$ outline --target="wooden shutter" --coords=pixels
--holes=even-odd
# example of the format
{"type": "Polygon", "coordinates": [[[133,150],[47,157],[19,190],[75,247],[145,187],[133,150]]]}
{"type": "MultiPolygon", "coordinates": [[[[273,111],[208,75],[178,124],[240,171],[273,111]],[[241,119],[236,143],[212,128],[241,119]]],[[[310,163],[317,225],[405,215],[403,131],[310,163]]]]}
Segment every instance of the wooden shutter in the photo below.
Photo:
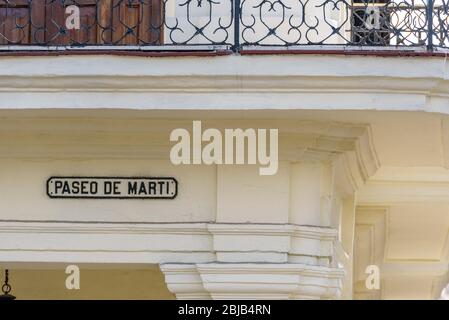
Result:
{"type": "Polygon", "coordinates": [[[47,38],[48,44],[61,45],[88,45],[110,43],[110,35],[107,30],[110,29],[110,20],[111,0],[78,0],[76,1],[56,1],[47,3],[46,10],[47,38]],[[67,30],[66,25],[66,19],[69,17],[65,10],[69,5],[75,5],[79,7],[80,11],[80,29],[67,30]]]}
{"type": "Polygon", "coordinates": [[[113,29],[112,36],[112,42],[116,44],[127,45],[158,44],[162,42],[163,25],[161,27],[162,15],[162,0],[147,0],[143,1],[139,0],[113,0],[112,15],[112,25],[113,29]]]}
{"type": "Polygon", "coordinates": [[[42,44],[45,40],[45,0],[34,0],[30,2],[26,0],[12,0],[8,1],[4,0],[0,0],[0,44],[42,44]]]}
{"type": "Polygon", "coordinates": [[[34,0],[30,2],[26,0],[0,0],[0,44],[36,44],[59,45],[140,45],[151,44],[156,45],[162,43],[163,26],[161,26],[163,20],[162,15],[162,0],[78,0],[74,1],[46,0],[34,0]],[[66,30],[66,20],[68,16],[65,11],[69,5],[77,5],[80,10],[80,30],[66,30]]]}
{"type": "Polygon", "coordinates": [[[64,7],[59,0],[51,5],[47,5],[47,17],[48,35],[50,43],[69,45],[73,44],[90,45],[114,44],[121,45],[128,45],[159,44],[161,41],[160,31],[153,28],[161,28],[162,12],[161,0],[78,0],[74,1],[65,1],[64,7]],[[80,8],[81,29],[77,30],[67,30],[65,34],[61,34],[61,26],[65,29],[65,20],[68,16],[65,12],[66,7],[75,4],[80,8]]]}

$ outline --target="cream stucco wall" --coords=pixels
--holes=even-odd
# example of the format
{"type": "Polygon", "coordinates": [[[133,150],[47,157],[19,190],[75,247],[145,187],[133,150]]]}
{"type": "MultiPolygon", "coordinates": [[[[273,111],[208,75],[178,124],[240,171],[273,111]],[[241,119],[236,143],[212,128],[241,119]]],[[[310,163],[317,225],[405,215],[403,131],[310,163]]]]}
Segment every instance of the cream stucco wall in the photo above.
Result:
{"type": "MultiPolygon", "coordinates": [[[[161,297],[172,297],[161,283],[161,273],[134,270],[132,265],[149,264],[160,265],[167,289],[178,298],[271,298],[276,299],[381,298],[385,299],[412,298],[435,299],[448,278],[449,250],[449,118],[447,114],[448,66],[445,58],[408,58],[312,55],[195,57],[169,58],[116,57],[92,55],[84,57],[7,57],[0,60],[0,264],[14,271],[20,293],[39,270],[27,271],[33,264],[126,264],[127,270],[105,272],[105,277],[142,277],[157,282],[161,297]],[[218,128],[278,128],[280,165],[276,176],[259,176],[257,166],[175,166],[169,163],[169,133],[174,128],[190,128],[193,120],[203,120],[204,126],[218,128]],[[71,200],[49,199],[45,193],[45,180],[53,175],[108,176],[175,176],[179,182],[179,196],[174,200],[71,200]],[[377,264],[381,271],[382,285],[380,290],[370,291],[364,286],[365,266],[377,264]]],[[[157,297],[141,283],[134,289],[145,298],[157,297]]],[[[60,276],[53,271],[41,271],[49,281],[60,276]]],[[[47,296],[67,295],[52,288],[47,296]]],[[[95,272],[87,271],[88,279],[96,280],[95,272]]],[[[106,282],[99,283],[103,290],[110,288],[106,282]]],[[[91,294],[99,298],[104,292],[95,292],[91,294]]],[[[109,297],[116,298],[111,288],[109,297]]]]}
{"type": "MultiPolygon", "coordinates": [[[[280,166],[275,176],[260,176],[255,165],[223,166],[174,166],[167,161],[170,147],[168,139],[171,128],[182,127],[189,128],[192,119],[202,117],[185,114],[181,120],[168,113],[161,115],[141,111],[138,118],[135,114],[90,112],[55,117],[50,110],[43,113],[3,112],[1,131],[1,199],[3,210],[1,214],[2,266],[12,266],[17,273],[19,292],[23,292],[23,282],[39,270],[25,271],[30,263],[160,263],[165,274],[168,288],[179,296],[179,271],[166,263],[200,263],[229,262],[233,272],[237,272],[232,263],[252,263],[255,269],[260,262],[325,267],[340,267],[347,272],[341,281],[341,298],[435,298],[447,276],[449,215],[449,205],[444,196],[446,188],[446,140],[444,136],[446,117],[433,114],[411,113],[347,112],[312,113],[308,111],[286,113],[283,119],[278,113],[274,120],[260,119],[261,114],[243,113],[245,120],[218,115],[203,122],[210,127],[225,128],[259,126],[280,128],[280,166]],[[45,193],[45,181],[53,175],[137,176],[175,176],[179,182],[178,199],[161,201],[49,199],[45,193]],[[382,280],[382,291],[366,292],[364,268],[370,264],[380,265],[382,280]],[[413,198],[414,184],[432,190],[413,198]],[[371,161],[379,161],[376,171],[370,171],[371,161]],[[318,234],[306,237],[305,230],[318,234]],[[439,196],[438,204],[431,199],[439,196]],[[406,282],[409,290],[401,289],[406,282]]],[[[106,271],[107,277],[137,277],[140,271],[106,271]]],[[[98,292],[85,291],[75,297],[102,297],[102,289],[98,292]]],[[[188,272],[200,272],[202,279],[210,275],[202,265],[188,272]]],[[[49,270],[42,279],[52,280],[63,276],[49,270]]],[[[42,298],[59,294],[55,288],[42,298]]],[[[143,298],[157,297],[150,290],[143,298]]],[[[208,288],[216,298],[224,295],[208,288]]],[[[266,279],[278,276],[267,271],[266,279]]],[[[112,293],[104,297],[119,298],[112,293]]],[[[106,290],[107,284],[97,283],[106,290]]],[[[60,298],[70,298],[65,292],[60,298]]]]}
{"type": "Polygon", "coordinates": [[[216,213],[216,169],[212,166],[193,166],[188,170],[172,165],[169,161],[153,160],[131,160],[83,159],[73,160],[36,158],[24,160],[2,160],[2,183],[0,189],[2,204],[8,208],[7,212],[2,215],[2,219],[31,220],[87,221],[168,222],[183,222],[214,221],[216,213]],[[46,197],[45,181],[51,176],[80,176],[174,176],[178,179],[180,192],[176,200],[172,201],[147,201],[125,200],[118,201],[104,200],[56,200],[46,197]],[[23,201],[25,194],[28,201],[23,201]]]}

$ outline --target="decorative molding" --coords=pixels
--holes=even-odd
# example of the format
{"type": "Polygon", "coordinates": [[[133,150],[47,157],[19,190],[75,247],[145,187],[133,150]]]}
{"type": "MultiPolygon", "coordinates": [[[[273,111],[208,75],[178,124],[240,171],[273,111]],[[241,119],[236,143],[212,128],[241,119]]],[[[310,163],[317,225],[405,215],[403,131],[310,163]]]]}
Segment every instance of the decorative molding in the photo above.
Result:
{"type": "Polygon", "coordinates": [[[129,223],[80,223],[58,222],[33,222],[29,221],[23,222],[14,222],[0,221],[0,233],[67,233],[90,234],[139,234],[143,235],[148,234],[170,234],[193,235],[210,235],[207,223],[144,223],[135,224],[129,223]]]}
{"type": "Polygon", "coordinates": [[[449,202],[449,170],[442,167],[390,167],[386,166],[379,169],[370,179],[366,184],[357,191],[357,197],[359,205],[369,205],[373,204],[380,205],[387,205],[397,203],[424,202],[428,202],[432,203],[436,202],[445,203],[449,202]]]}
{"type": "Polygon", "coordinates": [[[203,281],[197,271],[196,265],[192,264],[161,264],[160,267],[165,276],[165,281],[169,290],[176,295],[177,300],[207,300],[211,299],[210,294],[203,288],[203,281]]]}
{"type": "Polygon", "coordinates": [[[207,225],[207,230],[216,235],[246,235],[283,236],[287,235],[290,236],[320,240],[327,240],[332,241],[337,239],[338,235],[337,230],[328,227],[306,226],[291,224],[254,224],[220,223],[212,223],[207,225]]]}
{"type": "Polygon", "coordinates": [[[227,299],[338,299],[341,289],[341,280],[344,275],[343,269],[312,266],[301,264],[285,264],[227,263],[207,263],[205,264],[185,265],[177,264],[161,264],[161,270],[166,276],[166,280],[170,291],[176,295],[178,299],[194,297],[209,297],[220,300],[227,299]]]}
{"type": "Polygon", "coordinates": [[[353,130],[358,128],[358,135],[350,139],[350,144],[347,144],[345,152],[340,152],[340,156],[335,158],[334,162],[333,162],[335,170],[335,181],[341,195],[351,196],[365,184],[370,178],[380,167],[380,162],[372,140],[372,131],[370,125],[359,125],[357,128],[353,126],[353,130]]]}
{"type": "Polygon", "coordinates": [[[447,104],[449,88],[447,77],[448,64],[443,56],[425,60],[419,57],[398,58],[394,57],[333,56],[323,55],[218,56],[214,57],[175,57],[155,58],[95,55],[47,57],[8,57],[0,60],[0,108],[8,109],[33,108],[113,108],[136,109],[201,109],[205,110],[258,109],[335,109],[431,111],[447,113],[447,104]]]}
{"type": "Polygon", "coordinates": [[[361,190],[357,192],[357,197],[359,205],[372,205],[376,204],[381,205],[388,205],[396,203],[424,202],[435,203],[439,202],[440,203],[449,202],[449,182],[412,181],[369,181],[361,190]]]}
{"type": "MultiPolygon", "coordinates": [[[[449,276],[449,260],[446,255],[448,242],[444,243],[432,241],[432,246],[429,245],[423,248],[441,248],[441,255],[436,254],[434,258],[414,256],[413,258],[403,254],[398,259],[390,248],[395,247],[394,252],[399,253],[402,248],[409,249],[414,238],[410,235],[403,239],[405,230],[400,230],[400,222],[406,220],[399,220],[392,226],[390,220],[392,214],[389,208],[381,205],[377,206],[362,206],[357,209],[356,220],[356,242],[355,248],[360,247],[360,250],[355,252],[354,293],[354,299],[386,299],[397,298],[407,293],[400,287],[406,284],[411,297],[427,299],[437,298],[441,291],[441,287],[446,283],[449,276]],[[364,268],[371,264],[379,266],[381,281],[381,290],[369,290],[364,286],[368,274],[364,274],[364,268]],[[402,246],[398,247],[398,239],[401,239],[402,246]],[[400,233],[393,237],[392,232],[400,233]]],[[[403,211],[403,219],[410,219],[409,224],[415,224],[415,230],[419,227],[411,214],[407,211],[403,211]]],[[[420,239],[425,239],[422,233],[415,236],[420,239]]],[[[418,245],[415,250],[426,251],[418,245]]],[[[410,209],[410,200],[404,210],[410,209]]],[[[449,229],[446,233],[445,239],[449,239],[449,229]]],[[[396,210],[400,210],[401,204],[395,206],[396,210]]],[[[427,232],[432,232],[432,228],[427,228],[427,232]]],[[[444,217],[444,209],[440,215],[444,217]]],[[[409,179],[415,179],[412,174],[409,179]]],[[[427,214],[424,209],[421,214],[427,214]]],[[[421,173],[415,171],[415,175],[421,173]]],[[[397,171],[396,176],[400,175],[397,171]]],[[[441,223],[446,222],[442,219],[441,223]]],[[[429,211],[431,207],[429,202],[429,211]]],[[[423,208],[427,207],[426,203],[423,208]]]]}
{"type": "Polygon", "coordinates": [[[354,298],[357,299],[361,298],[380,299],[382,295],[382,290],[368,290],[365,286],[366,275],[365,270],[368,265],[377,265],[380,269],[384,262],[387,243],[388,223],[388,208],[382,207],[359,207],[356,212],[355,229],[354,258],[354,275],[353,279],[354,287],[354,298]]]}
{"type": "Polygon", "coordinates": [[[296,225],[292,225],[292,233],[293,237],[313,239],[323,241],[336,241],[338,237],[338,231],[329,227],[304,226],[296,225]]]}
{"type": "Polygon", "coordinates": [[[270,236],[290,236],[293,232],[294,226],[289,224],[254,224],[220,223],[207,224],[207,230],[214,235],[238,235],[236,236],[244,235],[259,236],[257,235],[270,236]]]}
{"type": "Polygon", "coordinates": [[[187,262],[219,261],[236,262],[287,262],[289,255],[306,254],[317,259],[333,255],[332,245],[337,239],[337,231],[330,228],[287,224],[259,224],[182,223],[88,223],[62,222],[0,221],[0,261],[9,262],[26,262],[28,258],[33,261],[52,262],[52,263],[70,260],[72,256],[75,262],[94,263],[103,256],[107,256],[108,261],[119,263],[133,262],[144,257],[141,263],[157,263],[171,261],[175,262],[185,258],[187,262]],[[93,252],[101,253],[94,256],[88,256],[93,252]]]}
{"type": "Polygon", "coordinates": [[[333,247],[338,235],[337,230],[325,227],[303,226],[288,224],[283,225],[261,224],[208,224],[208,230],[213,234],[214,248],[217,254],[217,260],[223,262],[267,261],[276,262],[300,262],[306,260],[316,264],[324,263],[327,264],[334,259],[334,254],[333,247]]]}

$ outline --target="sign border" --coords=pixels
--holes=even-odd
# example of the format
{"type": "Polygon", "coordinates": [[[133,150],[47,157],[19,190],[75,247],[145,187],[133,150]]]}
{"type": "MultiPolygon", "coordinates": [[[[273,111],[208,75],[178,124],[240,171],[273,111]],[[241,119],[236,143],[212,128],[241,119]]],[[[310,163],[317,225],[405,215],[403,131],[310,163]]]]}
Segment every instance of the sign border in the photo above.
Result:
{"type": "Polygon", "coordinates": [[[54,199],[81,199],[85,200],[94,199],[127,200],[172,200],[176,198],[178,194],[178,183],[177,179],[173,177],[155,176],[150,177],[134,176],[128,177],[130,176],[52,176],[47,179],[46,184],[46,193],[49,198],[54,199]],[[102,196],[57,196],[49,194],[49,181],[56,178],[61,179],[131,179],[137,180],[154,179],[162,179],[171,180],[175,182],[175,195],[168,197],[156,197],[152,196],[144,197],[137,197],[133,196],[129,197],[119,196],[120,197],[102,196]]]}

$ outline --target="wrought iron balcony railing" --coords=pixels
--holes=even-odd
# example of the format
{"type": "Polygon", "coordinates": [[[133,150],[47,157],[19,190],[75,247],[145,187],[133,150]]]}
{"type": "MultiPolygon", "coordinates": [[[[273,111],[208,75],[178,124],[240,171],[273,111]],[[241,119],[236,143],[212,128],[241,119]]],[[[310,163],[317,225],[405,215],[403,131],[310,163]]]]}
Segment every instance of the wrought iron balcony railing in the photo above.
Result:
{"type": "Polygon", "coordinates": [[[408,47],[424,47],[430,50],[449,47],[449,0],[0,0],[0,49],[7,50],[11,48],[36,46],[53,47],[67,46],[89,48],[110,47],[142,48],[158,50],[170,47],[181,50],[186,47],[205,48],[225,46],[238,50],[243,47],[254,46],[272,46],[297,47],[315,45],[374,46],[403,48],[408,47]]]}

